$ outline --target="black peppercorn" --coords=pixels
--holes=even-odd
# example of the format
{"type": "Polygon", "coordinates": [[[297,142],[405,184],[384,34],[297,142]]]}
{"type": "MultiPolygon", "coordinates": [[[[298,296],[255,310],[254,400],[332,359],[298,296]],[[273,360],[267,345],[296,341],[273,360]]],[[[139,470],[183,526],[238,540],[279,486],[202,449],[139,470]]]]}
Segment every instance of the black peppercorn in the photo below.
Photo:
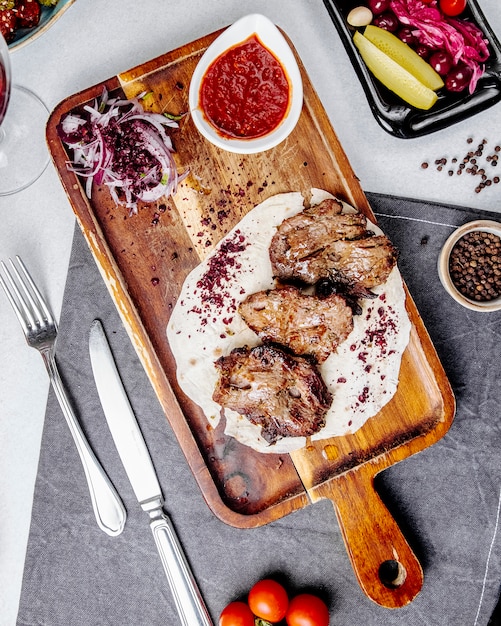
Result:
{"type": "MultiPolygon", "coordinates": [[[[443,156],[432,161],[424,161],[420,164],[422,169],[428,169],[429,165],[434,162],[436,171],[447,171],[448,176],[467,174],[475,177],[478,176],[482,179],[480,183],[475,183],[474,191],[478,194],[484,189],[499,181],[499,177],[491,177],[486,172],[486,167],[489,163],[491,167],[497,166],[501,147],[498,143],[490,150],[490,154],[485,154],[484,150],[489,142],[484,137],[478,144],[476,150],[469,150],[461,157],[456,155],[451,157],[447,156],[443,156]],[[452,164],[445,168],[443,167],[448,163],[452,164]]],[[[466,141],[467,145],[473,143],[473,138],[468,137],[466,141]]]]}
{"type": "Polygon", "coordinates": [[[498,235],[484,231],[473,231],[461,237],[452,249],[449,261],[449,270],[452,282],[461,294],[474,301],[485,302],[501,297],[501,239],[498,235]]]}

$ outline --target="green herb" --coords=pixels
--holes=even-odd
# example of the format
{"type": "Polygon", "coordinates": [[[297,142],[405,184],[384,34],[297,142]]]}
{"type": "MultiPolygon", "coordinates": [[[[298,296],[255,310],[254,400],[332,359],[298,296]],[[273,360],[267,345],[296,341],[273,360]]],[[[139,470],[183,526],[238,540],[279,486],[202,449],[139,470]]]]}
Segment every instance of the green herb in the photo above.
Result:
{"type": "Polygon", "coordinates": [[[167,118],[174,121],[178,121],[182,119],[183,118],[185,114],[178,114],[178,115],[166,112],[164,112],[163,115],[167,118]]]}
{"type": "Polygon", "coordinates": [[[15,0],[0,0],[0,11],[4,11],[11,10],[15,7],[15,0]]]}

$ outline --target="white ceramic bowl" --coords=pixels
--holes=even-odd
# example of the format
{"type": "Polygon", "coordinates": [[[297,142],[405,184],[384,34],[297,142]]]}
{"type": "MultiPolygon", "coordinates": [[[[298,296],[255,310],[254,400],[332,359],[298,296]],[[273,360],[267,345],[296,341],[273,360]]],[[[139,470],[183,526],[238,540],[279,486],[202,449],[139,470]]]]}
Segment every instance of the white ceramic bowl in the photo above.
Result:
{"type": "Polygon", "coordinates": [[[438,272],[442,284],[446,290],[458,303],[471,310],[483,312],[491,312],[501,309],[501,296],[493,300],[482,302],[470,299],[463,295],[455,286],[450,276],[449,269],[449,260],[452,249],[459,240],[461,238],[468,233],[476,231],[480,231],[494,233],[501,238],[501,223],[489,220],[477,220],[466,224],[457,229],[448,239],[443,247],[438,260],[438,272]]]}
{"type": "Polygon", "coordinates": [[[227,151],[242,154],[252,154],[267,150],[281,143],[292,131],[296,125],[301,113],[303,101],[303,89],[301,75],[294,54],[279,29],[265,16],[258,14],[252,14],[242,18],[226,29],[209,47],[200,60],[192,76],[189,92],[189,107],[195,126],[204,137],[215,145],[227,151]],[[291,100],[288,112],[276,129],[266,135],[257,138],[241,139],[226,137],[207,120],[200,106],[200,87],[205,74],[211,63],[230,48],[244,41],[254,34],[257,35],[262,44],[279,60],[286,73],[291,89],[291,100]]]}

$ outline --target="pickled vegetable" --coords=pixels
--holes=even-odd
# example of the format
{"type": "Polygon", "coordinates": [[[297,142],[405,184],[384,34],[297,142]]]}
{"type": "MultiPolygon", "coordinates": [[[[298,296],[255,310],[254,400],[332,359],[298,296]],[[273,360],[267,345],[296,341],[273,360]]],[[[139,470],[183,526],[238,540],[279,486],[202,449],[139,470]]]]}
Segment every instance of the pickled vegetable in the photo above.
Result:
{"type": "Polygon", "coordinates": [[[364,6],[358,6],[351,10],[347,17],[347,21],[349,25],[358,28],[366,26],[370,24],[373,19],[373,15],[370,9],[364,6]]]}
{"type": "Polygon", "coordinates": [[[354,35],[353,40],[370,72],[390,90],[409,104],[419,109],[428,110],[434,105],[438,98],[435,92],[421,82],[412,74],[382,51],[357,30],[354,35]]]}
{"type": "Polygon", "coordinates": [[[399,27],[399,23],[398,19],[392,11],[388,11],[376,16],[373,21],[373,25],[380,28],[392,33],[396,32],[399,27]]]}
{"type": "Polygon", "coordinates": [[[364,36],[378,48],[410,73],[428,88],[435,91],[443,87],[444,83],[441,77],[431,66],[431,65],[420,56],[405,43],[392,33],[372,25],[368,25],[364,31],[364,36]]]}
{"type": "Polygon", "coordinates": [[[379,15],[386,11],[390,10],[390,0],[368,0],[368,6],[374,15],[379,15]]]}
{"type": "Polygon", "coordinates": [[[446,50],[440,50],[435,52],[430,56],[428,61],[435,71],[441,75],[441,76],[445,76],[452,70],[453,60],[451,56],[446,50]]]}

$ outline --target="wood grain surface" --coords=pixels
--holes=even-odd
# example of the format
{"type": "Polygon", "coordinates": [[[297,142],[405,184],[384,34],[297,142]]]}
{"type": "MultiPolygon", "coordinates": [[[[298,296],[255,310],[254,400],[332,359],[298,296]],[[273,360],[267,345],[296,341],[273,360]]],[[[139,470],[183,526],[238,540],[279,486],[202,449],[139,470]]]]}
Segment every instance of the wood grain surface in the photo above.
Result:
{"type": "Polygon", "coordinates": [[[166,327],[185,277],[251,208],[276,193],[300,191],[307,197],[312,187],[325,189],[361,210],[375,221],[368,201],[299,59],[304,87],[304,106],[297,127],[284,143],[261,154],[244,156],[225,152],[207,142],[195,129],[188,114],[182,118],[179,129],[171,132],[179,171],[191,171],[174,197],[139,207],[139,212],[131,217],[125,209],[115,206],[106,189],[95,188],[89,201],[79,179],[66,168],[67,154],[57,134],[57,124],[67,112],[78,109],[101,94],[104,86],[111,92],[131,97],[149,91],[148,105],[152,110],[177,114],[187,113],[189,80],[200,57],[221,30],[92,87],[61,102],[52,113],[46,131],[51,155],[81,228],[122,319],[208,505],[219,518],[235,527],[248,528],[268,523],[322,498],[332,500],[357,578],[366,595],[382,606],[397,607],[409,603],[421,589],[423,577],[418,561],[374,489],[374,478],[380,471],[434,443],[444,435],[453,420],[455,405],[452,391],[416,307],[407,292],[407,309],[412,323],[411,340],[403,356],[397,393],[378,415],[371,419],[354,435],[314,442],[291,454],[261,454],[224,435],[224,423],[213,430],[197,405],[184,395],[177,384],[174,361],[166,336],[166,327]],[[393,578],[381,573],[381,565],[397,568],[393,578]]]}

